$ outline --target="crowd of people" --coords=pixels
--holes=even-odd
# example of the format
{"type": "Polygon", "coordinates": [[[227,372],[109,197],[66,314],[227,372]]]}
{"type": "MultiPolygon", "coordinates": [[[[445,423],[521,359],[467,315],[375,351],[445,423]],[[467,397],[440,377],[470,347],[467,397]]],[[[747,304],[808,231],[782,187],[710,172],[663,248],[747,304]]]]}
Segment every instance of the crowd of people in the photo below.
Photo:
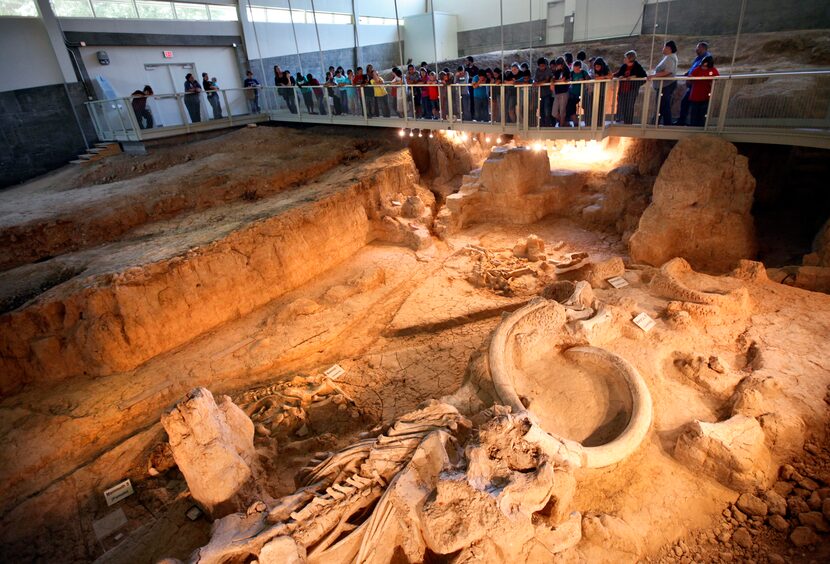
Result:
{"type": "MultiPolygon", "coordinates": [[[[514,62],[506,68],[479,68],[471,55],[453,71],[448,66],[439,71],[424,61],[417,67],[409,62],[404,69],[394,67],[386,78],[371,64],[353,70],[330,66],[322,83],[310,73],[293,73],[274,65],[274,84],[283,105],[292,113],[298,113],[300,100],[309,114],[357,115],[369,117],[404,117],[430,120],[447,119],[451,111],[454,118],[465,121],[514,123],[527,111],[532,125],[547,127],[567,127],[592,124],[594,107],[599,110],[599,120],[605,120],[609,86],[603,81],[616,81],[616,111],[613,120],[626,124],[634,123],[635,106],[642,86],[651,81],[657,94],[655,122],[664,125],[704,126],[712,85],[712,80],[687,80],[678,118],[673,120],[673,99],[679,76],[701,78],[718,76],[708,44],[700,41],[695,48],[696,56],[685,73],[680,75],[676,43],[668,40],[663,46],[661,59],[650,74],[639,62],[635,50],[627,51],[619,68],[614,73],[602,56],[588,58],[584,51],[537,59],[535,70],[526,62],[514,62]],[[519,93],[524,85],[533,87],[527,99],[519,93]]],[[[217,79],[203,72],[201,85],[190,72],[184,83],[184,103],[192,123],[201,121],[200,93],[205,92],[215,120],[222,117],[217,79]]],[[[152,114],[146,106],[149,86],[133,93],[133,108],[141,128],[153,126],[152,114]]],[[[260,112],[260,83],[249,70],[243,85],[251,114],[260,112]]]]}
{"type": "Polygon", "coordinates": [[[523,110],[523,101],[518,88],[527,84],[536,87],[529,99],[531,115],[543,127],[566,127],[592,123],[595,95],[600,113],[605,116],[608,87],[595,81],[617,80],[615,121],[627,124],[634,123],[635,105],[643,85],[651,81],[657,94],[657,123],[664,125],[704,125],[712,81],[687,81],[677,118],[672,115],[672,101],[678,82],[671,78],[719,76],[706,42],[697,43],[695,57],[687,71],[680,76],[677,46],[673,40],[664,44],[660,61],[650,73],[639,63],[635,50],[628,51],[616,72],[601,56],[588,58],[584,50],[552,58],[539,57],[534,70],[525,62],[515,62],[505,68],[478,68],[472,55],[454,70],[448,67],[438,70],[424,61],[417,67],[410,62],[405,69],[394,67],[386,78],[372,65],[352,69],[330,66],[322,83],[311,74],[292,76],[291,72],[274,66],[275,85],[289,112],[299,112],[292,87],[299,87],[307,113],[362,115],[369,117],[403,117],[425,119],[447,119],[450,110],[457,119],[479,122],[501,122],[503,110],[505,122],[516,122],[523,110]]]}

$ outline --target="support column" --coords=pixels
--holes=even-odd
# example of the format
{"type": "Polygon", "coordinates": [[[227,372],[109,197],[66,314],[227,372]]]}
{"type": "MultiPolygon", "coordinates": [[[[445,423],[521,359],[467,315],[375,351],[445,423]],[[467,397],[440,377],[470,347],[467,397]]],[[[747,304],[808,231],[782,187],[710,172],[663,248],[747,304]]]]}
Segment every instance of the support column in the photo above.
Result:
{"type": "Polygon", "coordinates": [[[53,11],[49,0],[36,0],[41,15],[41,19],[49,38],[54,53],[65,83],[74,83],[79,81],[68,54],[64,36],[59,23],[53,11]]]}

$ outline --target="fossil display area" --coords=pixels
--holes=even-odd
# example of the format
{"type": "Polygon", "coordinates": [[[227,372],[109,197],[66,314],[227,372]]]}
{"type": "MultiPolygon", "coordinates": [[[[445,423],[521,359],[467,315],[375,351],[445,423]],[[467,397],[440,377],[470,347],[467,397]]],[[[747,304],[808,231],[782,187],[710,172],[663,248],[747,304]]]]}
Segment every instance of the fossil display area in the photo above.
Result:
{"type": "Polygon", "coordinates": [[[395,132],[253,127],[182,145],[151,147],[146,156],[121,155],[83,167],[64,170],[0,194],[0,398],[0,430],[5,443],[0,472],[0,553],[5,561],[118,562],[451,562],[822,561],[830,557],[830,456],[828,433],[830,306],[827,226],[816,232],[813,247],[788,249],[804,259],[798,264],[768,263],[752,202],[770,178],[753,175],[760,152],[703,135],[681,141],[621,140],[584,144],[485,139],[451,132],[402,142],[395,132]]]}

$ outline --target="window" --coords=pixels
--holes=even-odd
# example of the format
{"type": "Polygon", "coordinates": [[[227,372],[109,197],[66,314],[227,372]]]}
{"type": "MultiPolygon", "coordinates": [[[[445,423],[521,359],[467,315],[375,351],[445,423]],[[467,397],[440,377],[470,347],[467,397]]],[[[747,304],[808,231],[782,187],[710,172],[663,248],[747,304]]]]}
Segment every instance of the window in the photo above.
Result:
{"type": "MultiPolygon", "coordinates": [[[[132,19],[205,21],[237,21],[238,17],[235,6],[174,2],[159,0],[51,0],[53,9],[57,17],[132,19]]],[[[20,4],[31,3],[34,10],[33,16],[37,14],[33,0],[0,0],[0,16],[4,4],[20,4]]]]}
{"type": "Polygon", "coordinates": [[[103,18],[126,19],[137,19],[137,15],[135,6],[132,0],[92,0],[92,8],[96,17],[103,18]]]}
{"type": "Polygon", "coordinates": [[[292,23],[292,17],[294,24],[315,24],[315,14],[317,24],[330,24],[351,25],[353,21],[351,14],[345,13],[326,12],[305,10],[298,9],[290,10],[283,8],[274,8],[259,6],[252,6],[249,10],[249,16],[252,22],[273,23],[292,23]]]}
{"type": "Polygon", "coordinates": [[[237,21],[238,17],[236,8],[232,6],[208,5],[210,20],[213,21],[237,21]]]}
{"type": "Polygon", "coordinates": [[[367,16],[360,16],[358,22],[359,20],[359,25],[403,25],[405,20],[397,20],[393,18],[375,17],[367,16]]]}
{"type": "Polygon", "coordinates": [[[171,2],[145,1],[137,0],[136,5],[139,18],[143,19],[172,20],[176,19],[176,15],[171,2]]]}
{"type": "Polygon", "coordinates": [[[198,4],[182,3],[176,2],[174,5],[177,17],[178,20],[200,21],[198,20],[204,21],[209,20],[207,6],[203,4],[198,4]]]}
{"type": "Polygon", "coordinates": [[[0,0],[0,16],[37,17],[39,14],[34,0],[0,0]]]}

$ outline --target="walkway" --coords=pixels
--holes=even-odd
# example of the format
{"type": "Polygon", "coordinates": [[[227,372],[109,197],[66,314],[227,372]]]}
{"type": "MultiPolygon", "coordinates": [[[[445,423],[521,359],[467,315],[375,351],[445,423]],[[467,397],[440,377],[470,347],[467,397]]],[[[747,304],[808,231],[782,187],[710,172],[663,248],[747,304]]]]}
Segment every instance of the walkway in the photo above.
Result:
{"type": "Polygon", "coordinates": [[[539,108],[547,108],[548,101],[540,97],[548,87],[491,85],[472,120],[469,102],[472,98],[467,85],[386,87],[387,96],[373,98],[373,87],[329,87],[235,89],[220,91],[212,100],[200,93],[198,103],[180,93],[152,97],[147,104],[155,119],[153,128],[141,129],[129,98],[87,103],[101,141],[140,141],[266,121],[399,128],[402,136],[422,130],[449,130],[496,135],[517,135],[526,139],[599,140],[610,136],[675,139],[702,132],[719,135],[731,141],[802,146],[830,149],[830,71],[795,72],[746,74],[703,79],[683,79],[673,91],[673,115],[679,115],[680,99],[688,86],[698,80],[712,88],[708,104],[698,110],[698,126],[657,125],[663,88],[671,89],[672,79],[583,81],[570,83],[573,92],[579,96],[577,127],[552,127],[539,119],[539,108]],[[435,101],[419,105],[422,92],[428,98],[430,89],[435,101]],[[215,112],[222,117],[206,119],[215,112]],[[206,118],[194,123],[192,117],[206,118]],[[197,117],[189,114],[197,107],[197,117]]]}

